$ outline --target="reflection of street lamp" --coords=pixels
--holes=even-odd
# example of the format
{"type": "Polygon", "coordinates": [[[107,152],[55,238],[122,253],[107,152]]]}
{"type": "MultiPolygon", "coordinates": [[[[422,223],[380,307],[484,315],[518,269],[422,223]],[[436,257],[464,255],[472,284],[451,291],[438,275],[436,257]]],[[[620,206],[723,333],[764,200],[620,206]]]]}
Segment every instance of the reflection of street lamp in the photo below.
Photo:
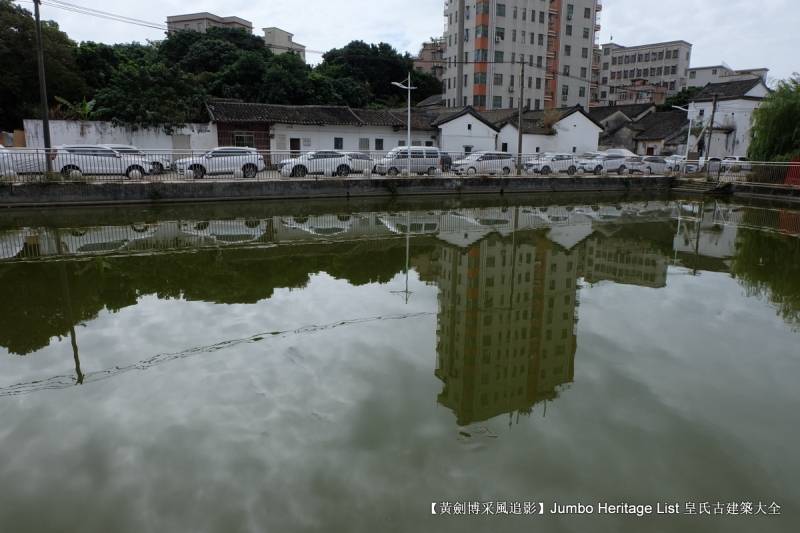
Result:
{"type": "Polygon", "coordinates": [[[411,101],[411,91],[417,88],[411,85],[411,74],[410,71],[405,85],[399,82],[392,82],[393,85],[407,91],[407,157],[407,175],[411,176],[411,101]]]}

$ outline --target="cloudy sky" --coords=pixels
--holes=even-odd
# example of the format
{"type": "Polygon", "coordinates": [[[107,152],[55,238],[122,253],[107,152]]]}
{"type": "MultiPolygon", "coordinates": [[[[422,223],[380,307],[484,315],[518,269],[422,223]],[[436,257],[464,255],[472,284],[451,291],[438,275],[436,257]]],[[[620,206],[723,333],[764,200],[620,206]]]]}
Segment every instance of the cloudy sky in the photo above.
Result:
{"type": "MultiPolygon", "coordinates": [[[[736,68],[769,67],[772,77],[783,78],[800,69],[800,65],[792,57],[800,45],[800,35],[796,30],[800,22],[800,6],[796,0],[715,0],[700,2],[693,0],[603,0],[601,41],[606,43],[611,37],[620,44],[631,45],[678,39],[693,43],[693,66],[727,63],[736,68]]],[[[252,21],[257,32],[265,26],[277,26],[295,33],[295,40],[315,50],[325,50],[343,45],[356,38],[369,42],[387,41],[400,50],[415,52],[423,41],[443,32],[443,0],[414,0],[403,3],[391,0],[275,0],[255,2],[251,0],[139,0],[135,2],[116,0],[69,0],[74,4],[164,24],[167,15],[201,11],[208,11],[222,16],[235,15],[252,21]]],[[[79,15],[50,6],[43,6],[44,18],[55,19],[75,40],[95,40],[109,43],[161,38],[164,34],[156,30],[79,15]]],[[[21,5],[32,10],[31,1],[20,1],[21,5]]],[[[319,55],[309,55],[310,62],[318,61],[319,55]]]]}

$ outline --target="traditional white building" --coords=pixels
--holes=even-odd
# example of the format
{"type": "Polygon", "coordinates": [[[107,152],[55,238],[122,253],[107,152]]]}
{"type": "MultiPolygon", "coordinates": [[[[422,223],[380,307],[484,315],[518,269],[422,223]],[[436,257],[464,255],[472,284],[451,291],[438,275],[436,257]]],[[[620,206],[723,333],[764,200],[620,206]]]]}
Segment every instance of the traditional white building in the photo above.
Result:
{"type": "Polygon", "coordinates": [[[761,78],[752,78],[743,80],[709,84],[689,103],[689,116],[692,120],[693,126],[703,126],[702,137],[692,137],[690,142],[691,152],[696,148],[705,155],[712,157],[737,156],[746,156],[749,146],[754,112],[769,93],[768,89],[761,78]],[[716,97],[716,112],[714,112],[714,101],[716,97]],[[709,127],[711,132],[709,141],[709,127]]]}

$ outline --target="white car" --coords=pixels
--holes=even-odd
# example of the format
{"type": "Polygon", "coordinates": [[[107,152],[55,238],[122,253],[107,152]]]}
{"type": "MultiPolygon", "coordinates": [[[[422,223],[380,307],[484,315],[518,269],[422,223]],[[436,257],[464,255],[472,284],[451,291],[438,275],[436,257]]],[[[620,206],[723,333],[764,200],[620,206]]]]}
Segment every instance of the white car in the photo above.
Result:
{"type": "Polygon", "coordinates": [[[597,174],[615,172],[621,175],[625,173],[627,169],[626,162],[628,156],[616,153],[604,153],[592,159],[587,159],[579,162],[579,166],[583,171],[597,174]]]}
{"type": "Polygon", "coordinates": [[[309,152],[294,158],[283,160],[278,165],[281,176],[286,177],[303,177],[307,175],[348,176],[352,169],[352,160],[346,153],[330,150],[328,151],[319,151],[309,152]]]}
{"type": "Polygon", "coordinates": [[[554,173],[566,173],[573,176],[577,170],[576,160],[572,154],[560,153],[547,154],[547,153],[537,158],[532,158],[526,161],[524,165],[524,169],[527,174],[535,174],[548,175],[554,173]]]}
{"type": "Polygon", "coordinates": [[[471,175],[478,174],[488,174],[493,175],[497,174],[510,175],[515,166],[514,155],[503,152],[478,151],[470,154],[463,158],[452,162],[450,170],[456,174],[467,174],[471,175]]]}
{"type": "Polygon", "coordinates": [[[150,161],[138,155],[124,154],[100,145],[65,145],[54,148],[50,156],[53,171],[61,173],[64,177],[75,177],[75,175],[124,175],[131,178],[148,174],[150,170],[150,161]]]}
{"type": "Polygon", "coordinates": [[[183,175],[188,175],[191,171],[191,177],[201,179],[207,175],[222,174],[236,174],[241,172],[242,176],[249,179],[255,178],[259,172],[265,169],[264,161],[255,148],[241,147],[220,147],[211,150],[202,155],[178,159],[175,163],[176,170],[183,175]]]}
{"type": "Polygon", "coordinates": [[[12,178],[16,176],[16,166],[14,162],[14,157],[11,151],[0,145],[0,177],[12,178]]]}
{"type": "Polygon", "coordinates": [[[149,160],[151,165],[150,170],[150,174],[160,174],[172,168],[172,162],[166,152],[162,154],[156,153],[146,153],[135,146],[130,145],[112,144],[103,144],[102,146],[113,150],[119,153],[129,155],[135,155],[149,160]]]}
{"type": "Polygon", "coordinates": [[[374,169],[375,163],[371,156],[369,154],[362,152],[344,152],[350,159],[350,167],[353,172],[359,173],[370,172],[374,169]]]}
{"type": "Polygon", "coordinates": [[[740,171],[752,171],[752,166],[750,160],[745,157],[737,156],[727,156],[722,159],[722,170],[735,172],[740,171]]]}

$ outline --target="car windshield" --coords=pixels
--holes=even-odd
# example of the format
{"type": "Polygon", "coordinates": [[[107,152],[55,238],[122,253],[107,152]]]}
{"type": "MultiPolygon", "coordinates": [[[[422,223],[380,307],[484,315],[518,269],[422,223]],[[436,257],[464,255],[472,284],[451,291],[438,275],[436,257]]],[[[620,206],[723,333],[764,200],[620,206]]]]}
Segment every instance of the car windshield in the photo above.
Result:
{"type": "Polygon", "coordinates": [[[112,149],[119,153],[140,154],[141,154],[141,151],[135,148],[125,147],[112,147],[112,149]]]}

